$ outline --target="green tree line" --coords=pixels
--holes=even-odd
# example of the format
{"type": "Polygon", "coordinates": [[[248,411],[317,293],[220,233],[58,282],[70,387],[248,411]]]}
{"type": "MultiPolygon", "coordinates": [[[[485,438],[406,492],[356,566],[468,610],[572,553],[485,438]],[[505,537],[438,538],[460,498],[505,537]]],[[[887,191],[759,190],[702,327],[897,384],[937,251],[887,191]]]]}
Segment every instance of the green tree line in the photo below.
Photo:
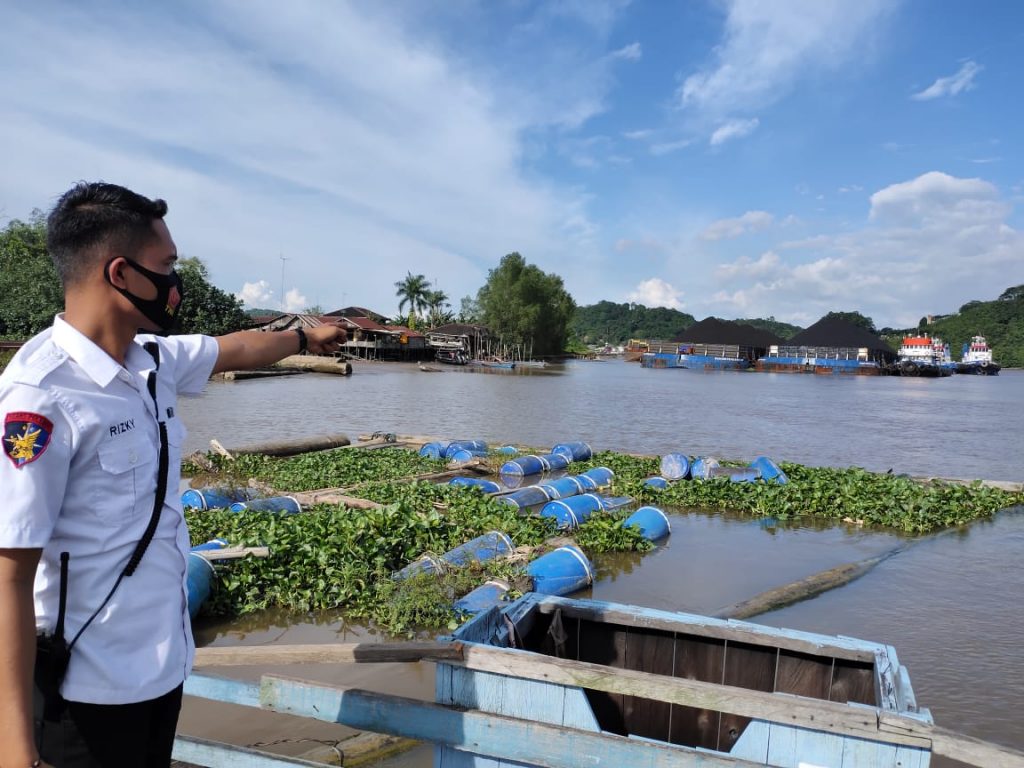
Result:
{"type": "MultiPolygon", "coordinates": [[[[63,310],[63,292],[55,269],[46,249],[46,223],[42,213],[36,211],[28,222],[12,219],[0,234],[0,338],[18,340],[27,339],[49,326],[55,315],[63,310]]],[[[249,323],[240,301],[210,282],[208,270],[199,258],[181,258],[175,268],[182,278],[185,298],[176,332],[218,335],[245,328],[249,323]]]]}
{"type": "Polygon", "coordinates": [[[663,307],[651,308],[635,303],[616,303],[608,301],[601,301],[595,304],[579,307],[574,314],[570,327],[571,334],[585,344],[600,344],[621,345],[632,339],[656,339],[671,340],[695,323],[695,318],[690,314],[663,307]]]}

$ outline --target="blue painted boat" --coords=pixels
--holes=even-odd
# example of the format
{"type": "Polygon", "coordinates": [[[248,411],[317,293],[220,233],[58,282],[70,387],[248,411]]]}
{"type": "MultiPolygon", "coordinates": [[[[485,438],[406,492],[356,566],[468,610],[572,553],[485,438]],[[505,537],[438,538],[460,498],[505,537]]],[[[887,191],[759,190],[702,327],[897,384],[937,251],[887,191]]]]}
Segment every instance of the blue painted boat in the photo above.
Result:
{"type": "MultiPolygon", "coordinates": [[[[427,660],[436,664],[435,703],[270,673],[257,680],[220,678],[196,671],[185,680],[184,694],[435,743],[434,765],[444,768],[516,766],[558,768],[778,767],[929,768],[932,754],[948,755],[973,766],[1022,765],[1024,753],[964,736],[935,725],[928,710],[918,705],[908,674],[891,646],[874,642],[611,603],[529,593],[518,600],[486,607],[449,637],[433,643],[328,645],[285,647],[283,657],[272,648],[199,649],[195,663],[200,670],[215,657],[204,652],[229,650],[228,663],[278,664],[282,661],[386,662],[427,660]],[[255,654],[238,662],[240,649],[255,654]]],[[[179,736],[173,758],[215,768],[242,765],[260,768],[313,767],[308,761],[179,736]]]]}

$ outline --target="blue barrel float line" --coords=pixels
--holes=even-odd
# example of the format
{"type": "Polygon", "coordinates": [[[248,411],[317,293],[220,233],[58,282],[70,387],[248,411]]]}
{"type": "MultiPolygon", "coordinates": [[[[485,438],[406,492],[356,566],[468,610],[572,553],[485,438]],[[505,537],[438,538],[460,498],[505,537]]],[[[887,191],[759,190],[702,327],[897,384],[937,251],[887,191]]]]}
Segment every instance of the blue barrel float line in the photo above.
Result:
{"type": "Polygon", "coordinates": [[[693,480],[705,480],[710,479],[713,475],[713,470],[717,469],[720,465],[717,459],[706,457],[696,457],[692,463],[690,469],[690,475],[693,480]]]}
{"type": "Polygon", "coordinates": [[[213,565],[204,557],[190,551],[187,561],[187,601],[190,618],[194,619],[198,613],[203,603],[209,598],[212,588],[212,581],[214,573],[213,565]]]}
{"type": "Polygon", "coordinates": [[[593,567],[581,550],[574,546],[568,545],[556,549],[541,556],[527,565],[526,571],[533,581],[533,591],[542,594],[561,596],[572,593],[593,583],[593,567]]]}
{"type": "Polygon", "coordinates": [[[551,517],[555,518],[560,529],[574,529],[589,518],[595,512],[603,509],[602,498],[592,493],[587,493],[549,502],[540,511],[541,517],[551,517]]]}
{"type": "Polygon", "coordinates": [[[760,470],[755,467],[747,467],[743,468],[732,468],[728,475],[730,482],[736,483],[755,482],[760,479],[761,475],[760,470]]]}
{"type": "Polygon", "coordinates": [[[458,451],[463,450],[486,454],[488,447],[486,442],[479,440],[463,440],[451,442],[447,447],[445,451],[444,458],[449,459],[458,451]]]}
{"type": "Polygon", "coordinates": [[[581,441],[571,442],[559,443],[552,447],[550,452],[553,454],[562,454],[567,456],[570,461],[586,461],[592,458],[593,452],[590,446],[586,443],[581,441]]]}
{"type": "Polygon", "coordinates": [[[571,461],[565,454],[549,454],[539,457],[545,465],[545,471],[566,469],[571,461]]]}
{"type": "Polygon", "coordinates": [[[575,475],[575,478],[580,485],[581,491],[584,493],[598,490],[598,483],[594,478],[586,474],[575,475]]]}
{"type": "Polygon", "coordinates": [[[260,493],[257,489],[245,487],[239,488],[211,488],[189,489],[185,490],[181,496],[182,506],[201,510],[227,508],[236,502],[242,502],[259,497],[260,493]]]}
{"type": "Polygon", "coordinates": [[[596,483],[598,487],[602,487],[610,485],[614,477],[614,473],[610,468],[604,467],[596,467],[586,471],[582,474],[590,478],[596,483]]]}
{"type": "Polygon", "coordinates": [[[540,486],[545,489],[551,499],[559,499],[574,496],[580,494],[583,490],[581,483],[575,476],[568,476],[545,483],[540,486]]]}
{"type": "Polygon", "coordinates": [[[446,460],[451,464],[464,464],[479,458],[488,456],[486,451],[478,451],[466,449],[460,449],[446,454],[446,460]]]}
{"type": "Polygon", "coordinates": [[[667,488],[669,484],[667,480],[663,477],[657,476],[659,477],[653,477],[647,478],[643,481],[643,485],[661,490],[663,490],[667,488]]]}
{"type": "Polygon", "coordinates": [[[500,474],[504,476],[517,477],[538,474],[546,469],[545,464],[538,455],[526,455],[511,460],[502,465],[500,469],[500,474]]]}
{"type": "Polygon", "coordinates": [[[669,480],[679,480],[688,478],[690,474],[691,461],[689,457],[680,453],[669,453],[662,457],[660,463],[660,468],[661,476],[669,480]]]}
{"type": "Polygon", "coordinates": [[[510,538],[504,533],[499,531],[491,531],[453,549],[442,555],[440,559],[446,563],[456,566],[464,566],[471,562],[483,562],[511,554],[514,549],[514,545],[510,538]]]}
{"type": "Polygon", "coordinates": [[[443,459],[445,452],[449,446],[449,442],[434,441],[424,444],[419,451],[419,456],[434,459],[443,459]]]}
{"type": "Polygon", "coordinates": [[[762,479],[769,482],[773,481],[780,484],[785,484],[789,481],[783,470],[773,461],[769,458],[764,456],[759,456],[752,461],[750,466],[758,470],[762,479]]]}
{"type": "Polygon", "coordinates": [[[474,615],[502,602],[510,587],[509,583],[500,579],[492,579],[479,586],[455,602],[453,606],[456,611],[462,614],[474,615]]]}
{"type": "Polygon", "coordinates": [[[514,457],[519,454],[519,450],[517,447],[511,445],[501,446],[493,450],[497,453],[505,455],[510,457],[514,457]]]}
{"type": "Polygon", "coordinates": [[[394,578],[403,579],[415,574],[427,572],[437,574],[444,573],[449,566],[463,566],[471,562],[483,562],[502,556],[511,554],[515,546],[507,535],[499,531],[491,531],[450,550],[439,556],[425,554],[394,574],[394,578]]]}
{"type": "Polygon", "coordinates": [[[301,506],[297,500],[290,496],[280,496],[233,503],[229,506],[230,511],[236,513],[246,511],[277,512],[288,514],[296,514],[301,512],[301,506]]]}
{"type": "Polygon", "coordinates": [[[449,485],[479,488],[483,493],[497,493],[501,491],[501,486],[497,483],[493,481],[480,478],[470,478],[460,477],[449,480],[449,485]]]}
{"type": "Polygon", "coordinates": [[[642,536],[651,541],[656,541],[669,535],[671,531],[669,520],[662,510],[652,506],[644,506],[639,508],[623,522],[623,526],[633,526],[638,527],[642,536]]]}
{"type": "Polygon", "coordinates": [[[542,486],[526,486],[503,496],[497,497],[497,501],[521,510],[531,506],[544,503],[550,500],[547,492],[542,486]]]}

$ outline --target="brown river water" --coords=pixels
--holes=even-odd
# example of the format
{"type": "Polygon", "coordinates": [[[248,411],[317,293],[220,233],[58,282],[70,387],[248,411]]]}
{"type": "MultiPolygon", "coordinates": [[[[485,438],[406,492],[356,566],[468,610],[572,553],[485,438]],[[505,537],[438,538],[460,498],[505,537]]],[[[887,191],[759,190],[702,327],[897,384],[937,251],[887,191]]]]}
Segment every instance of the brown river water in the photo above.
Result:
{"type": "MultiPolygon", "coordinates": [[[[211,385],[202,397],[180,403],[189,431],[188,450],[204,448],[212,437],[228,445],[340,432],[352,435],[380,431],[542,445],[583,438],[595,447],[656,454],[672,450],[744,459],[763,453],[779,460],[953,477],[1024,481],[1024,372],[1005,371],[995,378],[960,376],[939,380],[646,370],[633,363],[573,363],[530,372],[472,372],[461,368],[427,375],[406,364],[357,364],[352,378],[312,375],[211,385]]],[[[960,529],[922,538],[857,581],[816,598],[754,619],[762,623],[886,642],[894,646],[909,669],[919,704],[930,708],[938,724],[1024,750],[1024,572],[1019,567],[1024,550],[1024,509],[1017,508],[960,529]]],[[[672,537],[647,555],[615,555],[598,560],[598,581],[582,596],[665,609],[707,613],[825,569],[885,552],[907,540],[896,534],[808,520],[776,522],[671,509],[672,537]]],[[[352,732],[340,727],[198,701],[186,702],[180,732],[296,756],[319,750],[352,732]]],[[[216,645],[387,640],[336,615],[296,616],[270,613],[229,623],[196,625],[197,643],[216,645]]],[[[302,677],[429,699],[434,692],[430,665],[304,666],[302,677]]],[[[382,766],[431,766],[430,749],[420,747],[382,766]]],[[[229,674],[250,679],[267,670],[295,676],[295,668],[233,668],[229,674]]],[[[933,766],[954,765],[935,758],[933,766]]]]}

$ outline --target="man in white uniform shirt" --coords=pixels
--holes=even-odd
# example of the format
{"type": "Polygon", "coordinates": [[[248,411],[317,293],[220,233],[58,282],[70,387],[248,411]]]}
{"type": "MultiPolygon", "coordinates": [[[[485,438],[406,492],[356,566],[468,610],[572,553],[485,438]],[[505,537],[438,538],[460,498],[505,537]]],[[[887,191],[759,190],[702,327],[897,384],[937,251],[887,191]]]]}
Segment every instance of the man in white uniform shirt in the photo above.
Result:
{"type": "Polygon", "coordinates": [[[297,351],[332,352],[345,340],[345,331],[332,326],[285,333],[240,332],[218,337],[137,335],[138,331],[161,332],[171,328],[182,300],[181,281],[173,270],[177,251],[163,218],[168,206],[109,183],[78,184],[61,198],[47,220],[47,244],[65,289],[65,310],[48,329],[25,344],[0,377],[0,450],[0,758],[0,768],[40,766],[168,766],[183,688],[194,654],[186,597],[186,562],[189,540],[177,492],[185,431],[177,411],[176,396],[199,394],[212,372],[264,366],[297,351]]]}

